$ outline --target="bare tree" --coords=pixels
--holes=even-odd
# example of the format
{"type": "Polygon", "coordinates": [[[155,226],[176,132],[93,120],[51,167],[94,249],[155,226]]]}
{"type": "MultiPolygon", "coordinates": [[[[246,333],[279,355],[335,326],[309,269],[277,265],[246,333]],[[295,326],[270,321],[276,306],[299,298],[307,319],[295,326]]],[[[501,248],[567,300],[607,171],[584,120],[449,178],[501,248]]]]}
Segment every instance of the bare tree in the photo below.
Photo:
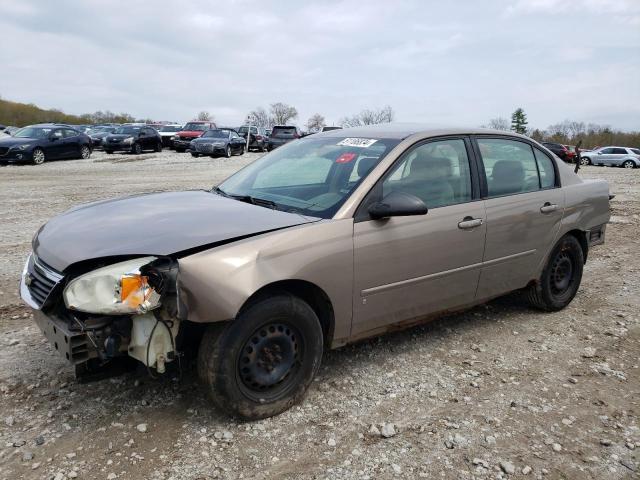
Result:
{"type": "Polygon", "coordinates": [[[487,125],[483,125],[483,128],[488,128],[496,130],[506,131],[510,131],[511,127],[510,121],[503,117],[495,117],[497,118],[490,119],[487,125]]]}
{"type": "Polygon", "coordinates": [[[274,124],[273,120],[266,111],[263,107],[259,107],[249,113],[249,116],[252,117],[254,124],[259,127],[264,128],[272,128],[274,124]]]}
{"type": "Polygon", "coordinates": [[[350,117],[345,117],[340,120],[340,125],[344,127],[352,127],[364,125],[371,125],[385,123],[391,123],[396,115],[391,106],[385,106],[385,107],[372,110],[370,109],[364,109],[359,113],[350,117]]]}
{"type": "Polygon", "coordinates": [[[271,116],[275,125],[285,125],[291,120],[295,119],[298,115],[297,109],[294,107],[280,102],[276,102],[278,103],[271,104],[270,109],[271,116]]]}
{"type": "Polygon", "coordinates": [[[316,113],[309,118],[306,124],[307,129],[311,132],[317,132],[321,130],[326,124],[324,116],[320,115],[321,114],[316,113]]]}
{"type": "Polygon", "coordinates": [[[200,121],[213,121],[213,116],[207,111],[200,111],[197,116],[197,120],[200,121]]]}

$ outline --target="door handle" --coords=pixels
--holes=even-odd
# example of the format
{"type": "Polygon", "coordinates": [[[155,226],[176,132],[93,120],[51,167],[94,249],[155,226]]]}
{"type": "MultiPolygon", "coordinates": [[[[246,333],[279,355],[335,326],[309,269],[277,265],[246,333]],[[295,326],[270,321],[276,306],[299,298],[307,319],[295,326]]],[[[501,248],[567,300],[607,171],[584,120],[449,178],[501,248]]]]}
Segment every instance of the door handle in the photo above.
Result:
{"type": "Polygon", "coordinates": [[[551,213],[557,210],[558,206],[555,204],[551,204],[550,202],[546,202],[540,209],[540,212],[544,214],[549,213],[551,213]]]}
{"type": "Polygon", "coordinates": [[[478,218],[478,219],[472,218],[474,217],[466,216],[462,221],[458,223],[458,228],[463,229],[471,229],[479,226],[483,224],[483,219],[478,218]]]}

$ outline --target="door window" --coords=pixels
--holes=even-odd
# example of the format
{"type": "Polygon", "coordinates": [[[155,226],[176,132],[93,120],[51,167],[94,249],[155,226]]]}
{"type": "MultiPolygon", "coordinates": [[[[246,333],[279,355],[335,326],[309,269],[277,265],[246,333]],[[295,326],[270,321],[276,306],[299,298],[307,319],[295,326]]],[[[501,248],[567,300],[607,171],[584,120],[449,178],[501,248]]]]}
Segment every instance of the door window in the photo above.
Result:
{"type": "Polygon", "coordinates": [[[551,159],[538,148],[534,148],[534,152],[538,167],[540,178],[540,186],[542,189],[555,187],[556,182],[555,179],[555,172],[554,165],[551,159]]]}
{"type": "Polygon", "coordinates": [[[484,166],[488,189],[488,197],[494,197],[522,193],[538,190],[540,186],[537,164],[531,147],[528,143],[504,139],[477,138],[484,166]]]}
{"type": "Polygon", "coordinates": [[[64,137],[62,129],[57,129],[52,132],[51,137],[56,137],[54,138],[60,139],[64,137]]]}
{"type": "Polygon", "coordinates": [[[460,139],[450,139],[427,143],[414,147],[405,154],[403,159],[395,165],[390,174],[382,183],[382,198],[393,191],[397,191],[411,194],[423,200],[429,209],[466,202],[472,199],[470,167],[464,140],[460,139]]]}
{"type": "Polygon", "coordinates": [[[76,131],[71,129],[66,129],[62,131],[65,138],[69,138],[76,137],[80,134],[76,131]]]}
{"type": "Polygon", "coordinates": [[[605,148],[599,151],[601,152],[598,153],[605,154],[612,154],[614,150],[613,148],[605,148]]]}

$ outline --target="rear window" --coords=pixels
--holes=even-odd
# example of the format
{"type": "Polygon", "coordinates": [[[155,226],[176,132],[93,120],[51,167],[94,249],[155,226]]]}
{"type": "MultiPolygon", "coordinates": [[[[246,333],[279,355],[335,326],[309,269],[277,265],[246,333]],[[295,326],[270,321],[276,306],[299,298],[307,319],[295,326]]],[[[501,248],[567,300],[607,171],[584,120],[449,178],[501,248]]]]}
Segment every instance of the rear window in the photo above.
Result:
{"type": "Polygon", "coordinates": [[[639,155],[640,155],[640,149],[639,149],[634,148],[630,149],[634,154],[639,155]]]}
{"type": "Polygon", "coordinates": [[[274,127],[272,131],[272,136],[275,137],[294,137],[297,132],[296,128],[294,127],[274,127]]]}
{"type": "Polygon", "coordinates": [[[184,126],[183,130],[186,131],[205,131],[209,129],[209,124],[195,123],[188,123],[184,126]]]}

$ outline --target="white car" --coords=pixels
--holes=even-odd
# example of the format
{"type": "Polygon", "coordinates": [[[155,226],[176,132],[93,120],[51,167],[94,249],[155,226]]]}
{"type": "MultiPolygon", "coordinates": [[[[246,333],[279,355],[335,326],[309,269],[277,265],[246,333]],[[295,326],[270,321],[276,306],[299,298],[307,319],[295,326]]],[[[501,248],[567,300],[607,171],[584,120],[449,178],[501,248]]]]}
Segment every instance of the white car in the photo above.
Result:
{"type": "Polygon", "coordinates": [[[580,156],[582,165],[594,165],[617,166],[625,168],[636,168],[640,167],[640,149],[636,148],[619,147],[613,146],[607,146],[587,152],[581,152],[580,156]]]}
{"type": "Polygon", "coordinates": [[[162,143],[163,147],[168,147],[173,148],[173,139],[176,133],[181,130],[184,126],[177,124],[168,124],[170,125],[165,125],[158,129],[157,130],[160,135],[162,139],[162,143]]]}

